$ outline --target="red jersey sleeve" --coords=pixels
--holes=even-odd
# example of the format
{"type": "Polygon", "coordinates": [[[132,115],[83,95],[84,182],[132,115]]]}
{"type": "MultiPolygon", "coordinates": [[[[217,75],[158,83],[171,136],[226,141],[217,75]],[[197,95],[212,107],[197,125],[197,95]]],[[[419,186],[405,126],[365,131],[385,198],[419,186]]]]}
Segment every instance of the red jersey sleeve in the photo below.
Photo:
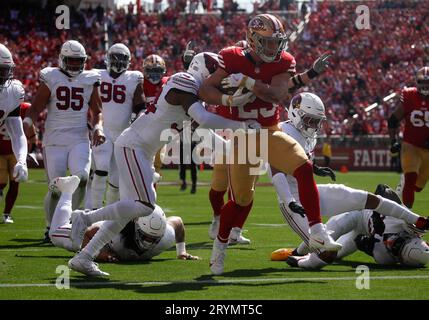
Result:
{"type": "Polygon", "coordinates": [[[219,53],[219,67],[229,74],[236,73],[239,71],[235,70],[236,63],[234,63],[236,59],[236,55],[239,54],[236,50],[241,48],[233,47],[229,47],[222,49],[219,53]]]}
{"type": "Polygon", "coordinates": [[[296,71],[296,62],[294,57],[289,53],[285,51],[284,50],[281,54],[281,58],[280,61],[282,73],[285,72],[292,74],[290,75],[295,75],[296,71]]]}

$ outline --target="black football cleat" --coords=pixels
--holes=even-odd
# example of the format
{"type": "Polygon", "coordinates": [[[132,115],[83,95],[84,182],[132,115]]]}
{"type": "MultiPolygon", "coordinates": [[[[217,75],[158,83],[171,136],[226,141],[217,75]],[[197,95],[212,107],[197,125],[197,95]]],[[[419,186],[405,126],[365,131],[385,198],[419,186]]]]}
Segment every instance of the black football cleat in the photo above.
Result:
{"type": "Polygon", "coordinates": [[[299,267],[298,262],[300,259],[299,257],[293,256],[289,256],[286,261],[287,264],[292,267],[299,267]]]}
{"type": "Polygon", "coordinates": [[[41,241],[44,243],[52,243],[50,238],[49,235],[49,228],[48,226],[44,234],[44,239],[41,241]]]}

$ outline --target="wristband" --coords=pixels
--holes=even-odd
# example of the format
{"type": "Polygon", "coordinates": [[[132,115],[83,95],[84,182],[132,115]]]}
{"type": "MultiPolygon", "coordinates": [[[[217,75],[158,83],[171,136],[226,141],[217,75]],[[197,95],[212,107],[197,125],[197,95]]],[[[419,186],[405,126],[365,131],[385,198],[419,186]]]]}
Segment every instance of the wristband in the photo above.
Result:
{"type": "Polygon", "coordinates": [[[179,242],[181,243],[176,243],[176,249],[177,255],[179,258],[179,256],[187,254],[186,253],[186,249],[185,242],[179,242]]]}
{"type": "Polygon", "coordinates": [[[23,123],[29,124],[27,125],[31,127],[33,124],[33,120],[29,117],[25,117],[23,121],[23,123]]]}

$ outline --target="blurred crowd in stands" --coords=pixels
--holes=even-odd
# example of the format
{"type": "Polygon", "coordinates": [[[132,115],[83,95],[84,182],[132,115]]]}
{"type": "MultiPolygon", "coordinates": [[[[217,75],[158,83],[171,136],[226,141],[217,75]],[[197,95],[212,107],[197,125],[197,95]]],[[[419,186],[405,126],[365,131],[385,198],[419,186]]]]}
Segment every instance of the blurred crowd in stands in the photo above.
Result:
{"type": "MultiPolygon", "coordinates": [[[[401,87],[414,85],[414,72],[426,63],[429,52],[429,14],[429,1],[400,0],[396,1],[382,1],[354,2],[325,1],[321,2],[310,1],[303,10],[312,12],[308,23],[298,39],[289,45],[288,51],[296,57],[298,73],[310,67],[313,61],[326,50],[332,52],[331,67],[327,74],[313,82],[307,90],[312,90],[322,98],[328,111],[329,122],[325,128],[327,134],[354,135],[387,134],[387,116],[398,102],[398,98],[383,103],[383,97],[393,92],[400,92],[401,87]],[[360,30],[356,28],[356,7],[359,3],[367,5],[370,10],[370,30],[360,30]],[[372,112],[367,114],[363,109],[374,102],[380,103],[372,112]]],[[[169,1],[170,6],[161,12],[149,13],[137,10],[133,5],[114,11],[100,7],[78,10],[71,8],[70,30],[59,30],[55,28],[55,7],[36,8],[31,5],[4,7],[0,12],[0,43],[6,44],[13,54],[17,65],[15,75],[25,85],[27,101],[31,101],[38,85],[38,74],[43,67],[57,65],[58,55],[61,44],[68,39],[75,39],[84,44],[88,55],[87,68],[104,68],[105,41],[104,26],[106,21],[110,43],[122,42],[129,46],[133,55],[131,69],[142,69],[143,58],[152,53],[160,54],[167,63],[169,75],[182,69],[181,56],[188,41],[193,39],[197,44],[196,51],[217,51],[244,38],[247,24],[252,14],[239,12],[235,1],[226,1],[222,10],[205,14],[194,14],[184,13],[187,0],[179,1],[169,1]]],[[[295,1],[256,1],[253,9],[258,12],[269,10],[298,10],[295,1]]],[[[281,14],[288,32],[295,31],[302,18],[301,14],[281,14]]],[[[217,1],[202,1],[203,5],[217,9],[217,1]]],[[[39,124],[43,128],[43,116],[39,124]]]]}

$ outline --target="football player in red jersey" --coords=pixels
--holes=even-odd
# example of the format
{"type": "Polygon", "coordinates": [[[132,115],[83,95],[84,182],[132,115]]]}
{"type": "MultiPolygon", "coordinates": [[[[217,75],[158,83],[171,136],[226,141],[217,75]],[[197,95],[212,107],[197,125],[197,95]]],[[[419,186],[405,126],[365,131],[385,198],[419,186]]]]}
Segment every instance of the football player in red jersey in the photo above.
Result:
{"type": "MultiPolygon", "coordinates": [[[[18,195],[19,186],[19,182],[13,178],[13,170],[16,163],[17,162],[12,149],[12,145],[10,137],[6,129],[6,127],[3,123],[0,127],[0,200],[3,196],[3,191],[9,181],[9,186],[7,194],[6,194],[4,211],[3,216],[3,223],[8,224],[12,224],[13,222],[11,215],[12,210],[18,195]]],[[[28,150],[31,150],[31,146],[36,142],[36,132],[33,124],[25,133],[27,138],[27,141],[29,145],[28,150]]],[[[20,115],[23,120],[27,110],[32,104],[24,102],[20,104],[20,115]]]]}
{"type": "MultiPolygon", "coordinates": [[[[209,235],[210,239],[214,240],[218,234],[221,209],[224,204],[224,195],[226,194],[228,187],[228,181],[227,164],[214,164],[209,197],[210,202],[213,212],[213,217],[212,222],[209,228],[209,235]]],[[[308,84],[318,74],[322,73],[327,69],[329,54],[325,53],[313,63],[313,67],[300,74],[296,74],[292,77],[290,82],[289,93],[293,94],[298,89],[308,84]],[[312,69],[316,71],[316,75],[312,70],[312,69]]],[[[250,239],[245,238],[242,234],[242,229],[245,221],[241,220],[234,225],[231,231],[229,239],[229,244],[249,244],[251,243],[250,239]]],[[[249,48],[248,44],[246,40],[240,40],[233,46],[245,49],[249,48]]],[[[283,108],[279,105],[279,112],[283,108]]],[[[228,199],[230,199],[230,192],[228,192],[228,199]]]]}
{"type": "Polygon", "coordinates": [[[403,202],[407,207],[412,208],[414,201],[414,193],[422,191],[429,179],[429,67],[423,67],[417,71],[416,77],[417,87],[403,88],[401,96],[401,104],[397,107],[388,120],[388,124],[391,141],[391,153],[397,153],[401,148],[401,163],[404,174],[404,183],[402,193],[402,198],[403,202]],[[400,122],[405,119],[405,128],[403,134],[403,138],[402,145],[399,145],[397,138],[400,122]]]}
{"type": "MultiPolygon", "coordinates": [[[[155,112],[155,104],[156,98],[160,92],[162,87],[169,78],[165,75],[167,70],[166,68],[166,64],[163,58],[158,55],[152,54],[145,58],[143,63],[144,75],[144,79],[143,86],[146,105],[146,112],[155,112]]],[[[160,172],[162,165],[161,156],[162,158],[163,148],[155,155],[154,165],[156,173],[160,174],[160,172]]]]}
{"type": "MultiPolygon", "coordinates": [[[[287,40],[283,25],[277,17],[269,14],[259,14],[248,23],[247,38],[248,48],[231,47],[221,50],[219,54],[219,69],[207,78],[200,89],[199,94],[207,103],[219,105],[218,113],[226,118],[238,120],[247,119],[257,120],[267,132],[268,161],[277,171],[293,175],[297,179],[299,192],[303,206],[307,213],[311,232],[309,244],[312,249],[323,249],[334,252],[340,249],[341,245],[333,240],[321,221],[318,191],[314,181],[312,165],[304,151],[296,141],[282,132],[278,127],[279,117],[278,105],[286,105],[290,96],[289,89],[294,86],[295,58],[284,50],[287,40]],[[256,97],[243,106],[239,106],[234,95],[223,94],[218,88],[224,87],[238,87],[242,91],[244,87],[254,93],[256,97]]],[[[235,162],[228,164],[229,184],[232,197],[221,209],[219,232],[214,242],[210,265],[213,274],[222,274],[229,235],[232,227],[245,221],[252,206],[256,176],[250,174],[250,169],[255,168],[250,163],[240,164],[235,162]]],[[[257,133],[256,144],[256,153],[260,151],[262,145],[258,141],[261,134],[257,133]]],[[[234,159],[238,159],[237,155],[238,149],[236,145],[230,148],[234,155],[234,159]]],[[[308,74],[309,78],[315,77],[318,73],[313,67],[308,74]]],[[[310,119],[308,125],[319,125],[310,119]]],[[[301,74],[299,81],[304,77],[301,74]]]]}

